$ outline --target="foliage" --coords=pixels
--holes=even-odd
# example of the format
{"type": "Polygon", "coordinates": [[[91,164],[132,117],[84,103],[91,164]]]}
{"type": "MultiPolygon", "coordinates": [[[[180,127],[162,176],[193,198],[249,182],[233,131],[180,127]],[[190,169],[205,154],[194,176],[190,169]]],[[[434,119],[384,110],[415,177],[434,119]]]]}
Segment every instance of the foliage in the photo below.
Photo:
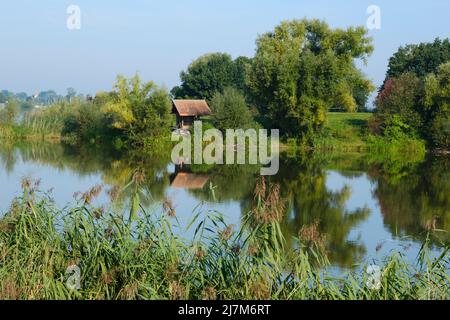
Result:
{"type": "Polygon", "coordinates": [[[171,102],[168,93],[163,89],[158,87],[152,82],[143,83],[138,75],[136,75],[129,80],[122,76],[118,76],[114,91],[111,96],[111,100],[107,102],[102,108],[107,118],[111,120],[113,128],[121,132],[134,144],[142,144],[144,139],[159,136],[168,132],[171,122],[170,111],[171,113],[171,102]]]}
{"type": "MultiPolygon", "coordinates": [[[[355,101],[348,98],[353,95],[352,90],[355,84],[354,78],[361,79],[362,75],[355,71],[354,60],[359,58],[364,60],[373,50],[370,39],[366,35],[364,28],[330,29],[326,23],[315,20],[295,20],[282,22],[273,32],[265,33],[257,39],[257,47],[255,56],[248,74],[247,84],[251,90],[252,96],[261,114],[269,120],[269,126],[273,128],[280,128],[286,137],[297,137],[303,140],[311,140],[313,134],[321,129],[325,122],[325,114],[328,109],[334,107],[336,94],[339,90],[342,99],[337,101],[347,109],[354,109],[355,101]]],[[[365,79],[360,81],[368,84],[365,79]]]]}
{"type": "Polygon", "coordinates": [[[407,136],[401,130],[397,132],[397,125],[402,129],[403,123],[399,124],[389,126],[390,130],[394,130],[397,140],[392,138],[394,134],[387,136],[374,135],[373,132],[376,119],[372,113],[363,113],[361,112],[353,113],[331,112],[327,114],[327,121],[322,133],[314,138],[314,149],[323,151],[342,152],[356,152],[364,154],[370,154],[374,157],[379,156],[382,158],[389,154],[393,155],[402,154],[407,154],[412,159],[423,158],[426,151],[425,144],[423,140],[407,136]]]}
{"type": "Polygon", "coordinates": [[[102,111],[101,107],[92,102],[79,102],[72,100],[69,111],[64,118],[64,124],[61,133],[67,142],[74,143],[84,142],[91,143],[98,142],[107,137],[114,137],[114,131],[111,127],[109,120],[102,111]]]}
{"type": "Polygon", "coordinates": [[[450,61],[438,67],[436,74],[430,74],[425,78],[424,93],[424,106],[422,112],[421,112],[424,119],[426,136],[431,140],[434,146],[450,149],[450,61]]]}
{"type": "Polygon", "coordinates": [[[380,132],[392,139],[399,139],[401,134],[417,136],[419,128],[422,126],[422,120],[418,111],[419,107],[418,105],[421,89],[422,91],[420,79],[412,73],[405,73],[396,78],[387,80],[382,91],[380,92],[375,101],[376,110],[375,115],[381,125],[380,132]]]}
{"type": "Polygon", "coordinates": [[[400,48],[389,60],[388,68],[386,76],[386,80],[399,77],[402,73],[411,72],[420,78],[426,77],[429,73],[435,73],[440,65],[450,60],[450,42],[448,38],[443,40],[437,38],[431,43],[410,44],[400,48]]]}
{"type": "Polygon", "coordinates": [[[376,108],[374,125],[376,123],[378,127],[374,126],[374,130],[381,133],[390,138],[398,140],[404,136],[417,137],[425,139],[432,147],[449,148],[450,124],[449,126],[450,82],[450,61],[438,67],[436,72],[428,74],[425,78],[421,79],[411,72],[404,73],[397,77],[386,80],[375,101],[376,108]]]}
{"type": "Polygon", "coordinates": [[[181,86],[173,88],[171,93],[176,98],[190,98],[211,100],[213,96],[216,92],[222,92],[227,87],[233,87],[241,91],[245,91],[245,73],[246,67],[249,63],[249,59],[245,57],[239,57],[233,61],[230,55],[223,53],[212,53],[201,56],[189,65],[186,71],[182,71],[180,75],[181,81],[181,86]]]}
{"type": "Polygon", "coordinates": [[[223,131],[227,129],[240,129],[238,128],[246,129],[253,125],[252,115],[249,108],[246,103],[245,97],[236,89],[229,87],[224,89],[223,93],[216,92],[211,101],[211,106],[213,114],[212,119],[215,127],[223,131]]]}

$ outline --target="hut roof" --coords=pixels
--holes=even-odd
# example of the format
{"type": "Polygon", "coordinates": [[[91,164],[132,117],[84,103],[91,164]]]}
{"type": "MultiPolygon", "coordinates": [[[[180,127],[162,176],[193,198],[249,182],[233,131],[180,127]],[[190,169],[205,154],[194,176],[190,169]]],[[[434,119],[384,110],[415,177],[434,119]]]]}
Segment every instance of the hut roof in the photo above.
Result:
{"type": "Polygon", "coordinates": [[[206,101],[204,100],[173,100],[173,105],[177,112],[180,116],[200,116],[211,115],[212,113],[206,101]]]}
{"type": "Polygon", "coordinates": [[[209,178],[209,176],[204,174],[199,174],[185,173],[179,172],[175,177],[171,184],[172,188],[189,189],[200,189],[204,187],[204,186],[207,182],[209,178]]]}

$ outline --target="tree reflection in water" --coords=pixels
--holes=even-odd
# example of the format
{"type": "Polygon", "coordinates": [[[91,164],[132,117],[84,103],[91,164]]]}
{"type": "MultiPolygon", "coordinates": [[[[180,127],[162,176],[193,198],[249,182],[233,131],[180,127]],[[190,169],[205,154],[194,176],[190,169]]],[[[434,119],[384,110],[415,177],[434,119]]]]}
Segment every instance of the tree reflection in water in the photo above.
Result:
{"type": "MultiPolygon", "coordinates": [[[[415,159],[408,156],[393,158],[388,156],[356,154],[331,154],[310,153],[293,155],[284,154],[280,161],[280,172],[275,176],[267,178],[267,184],[279,185],[279,196],[284,208],[283,229],[290,246],[297,245],[294,238],[300,237],[306,243],[315,239],[323,244],[332,264],[343,267],[348,267],[363,260],[367,250],[363,241],[349,241],[349,233],[372,214],[368,208],[349,209],[347,204],[352,192],[352,185],[344,186],[338,190],[330,190],[327,184],[327,174],[331,170],[345,177],[357,177],[366,174],[374,185],[373,197],[378,201],[385,226],[394,236],[402,237],[407,236],[418,242],[423,240],[428,230],[434,232],[433,244],[438,246],[440,242],[449,240],[450,222],[450,162],[448,157],[430,157],[426,159],[415,159]]],[[[255,206],[255,190],[260,179],[258,166],[250,165],[212,166],[185,166],[176,169],[169,161],[170,155],[143,155],[138,152],[123,153],[109,148],[94,147],[76,148],[57,143],[37,143],[22,142],[13,144],[2,143],[0,147],[0,169],[10,173],[22,162],[31,162],[49,166],[61,170],[68,170],[74,175],[100,174],[103,183],[114,203],[116,210],[129,213],[132,217],[137,203],[145,207],[160,206],[164,203],[171,203],[170,199],[165,199],[168,188],[184,188],[188,194],[199,202],[212,203],[239,203],[241,217],[245,217],[255,206]]]]}

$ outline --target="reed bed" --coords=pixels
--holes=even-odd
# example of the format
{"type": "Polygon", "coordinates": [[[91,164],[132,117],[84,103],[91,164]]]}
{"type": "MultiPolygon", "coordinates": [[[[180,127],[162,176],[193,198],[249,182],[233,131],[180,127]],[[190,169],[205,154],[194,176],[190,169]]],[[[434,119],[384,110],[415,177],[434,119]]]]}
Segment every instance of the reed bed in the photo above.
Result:
{"type": "Polygon", "coordinates": [[[333,276],[327,272],[328,261],[319,244],[306,246],[297,238],[299,245],[289,250],[278,223],[283,204],[277,204],[277,186],[259,187],[255,194],[255,207],[243,220],[240,228],[228,225],[219,213],[209,211],[195,214],[187,227],[193,235],[191,239],[184,239],[174,228],[180,227],[170,200],[161,204],[161,210],[148,212],[136,202],[133,206],[133,214],[123,215],[92,205],[92,200],[100,191],[98,187],[80,195],[74,205],[61,209],[56,208],[50,196],[40,192],[38,183],[23,181],[23,196],[14,200],[10,209],[0,220],[0,299],[283,299],[372,300],[449,299],[449,250],[448,246],[438,257],[431,256],[428,241],[425,242],[415,264],[408,263],[400,253],[393,253],[380,267],[379,281],[375,287],[370,285],[372,280],[366,265],[342,277],[333,276]]]}

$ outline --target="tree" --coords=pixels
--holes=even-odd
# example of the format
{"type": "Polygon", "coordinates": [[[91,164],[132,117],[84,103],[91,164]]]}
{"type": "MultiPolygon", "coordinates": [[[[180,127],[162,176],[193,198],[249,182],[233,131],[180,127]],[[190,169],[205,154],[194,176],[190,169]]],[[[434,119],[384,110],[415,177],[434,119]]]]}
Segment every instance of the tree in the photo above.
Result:
{"type": "Polygon", "coordinates": [[[171,120],[170,114],[171,110],[171,103],[170,98],[166,90],[158,87],[152,82],[143,83],[138,74],[128,80],[122,76],[118,76],[114,91],[103,108],[104,111],[111,120],[113,128],[121,132],[135,143],[139,144],[143,143],[146,139],[164,134],[170,126],[171,120]]]}
{"type": "Polygon", "coordinates": [[[245,84],[245,69],[250,59],[244,57],[240,57],[233,61],[230,55],[223,53],[210,53],[202,56],[191,63],[186,71],[181,72],[180,76],[181,80],[181,86],[174,87],[171,92],[175,98],[193,98],[210,100],[216,92],[222,92],[227,87],[234,87],[243,91],[245,84]]]}
{"type": "Polygon", "coordinates": [[[250,67],[253,60],[247,57],[241,56],[234,60],[235,68],[235,73],[234,77],[233,86],[246,96],[248,92],[248,88],[246,84],[246,75],[247,71],[250,67]]]}
{"type": "Polygon", "coordinates": [[[373,83],[369,80],[365,78],[361,71],[356,68],[352,68],[355,69],[350,74],[347,82],[350,87],[351,94],[356,104],[356,111],[361,112],[367,112],[367,104],[369,97],[372,92],[376,90],[376,88],[373,83]]]}
{"type": "Polygon", "coordinates": [[[58,95],[55,91],[51,90],[47,90],[49,91],[44,91],[40,92],[37,98],[38,103],[44,104],[45,105],[49,105],[54,103],[61,99],[62,97],[58,95]]]}
{"type": "Polygon", "coordinates": [[[375,100],[376,111],[375,109],[375,117],[380,125],[380,131],[391,138],[396,139],[400,139],[404,134],[408,135],[417,136],[422,125],[422,119],[418,111],[419,107],[418,105],[420,96],[421,86],[421,81],[414,73],[404,73],[397,78],[393,78],[386,81],[384,87],[375,100]]]}
{"type": "Polygon", "coordinates": [[[354,64],[354,59],[366,59],[373,50],[371,39],[366,36],[366,31],[361,27],[356,28],[351,27],[346,30],[338,29],[332,30],[324,21],[302,20],[284,21],[271,32],[264,34],[258,38],[256,43],[257,47],[255,56],[248,74],[247,82],[253,98],[261,114],[267,118],[270,127],[279,128],[285,136],[297,137],[303,140],[311,141],[313,134],[323,127],[326,116],[326,111],[334,106],[336,102],[345,103],[345,108],[354,109],[356,102],[352,92],[355,86],[355,78],[367,83],[360,72],[355,72],[356,68],[354,64]],[[342,97],[335,101],[338,94],[342,97]]]}
{"type": "Polygon", "coordinates": [[[213,119],[215,127],[223,131],[227,129],[238,129],[240,128],[245,129],[250,128],[253,122],[252,115],[249,108],[246,103],[245,97],[235,88],[228,87],[224,89],[223,93],[216,92],[211,101],[211,106],[213,114],[213,119]]]}
{"type": "Polygon", "coordinates": [[[421,138],[425,139],[431,147],[449,148],[450,124],[449,106],[450,102],[449,76],[450,42],[448,38],[441,40],[437,38],[431,43],[412,44],[402,47],[390,58],[386,78],[376,99],[377,115],[377,123],[385,127],[389,127],[389,121],[395,117],[397,123],[404,129],[406,124],[408,132],[418,132],[421,138]],[[414,114],[414,119],[420,118],[420,121],[405,121],[406,110],[410,115],[414,114]],[[405,96],[406,92],[401,93],[397,92],[401,87],[409,89],[409,93],[405,96]],[[400,109],[392,106],[396,105],[410,105],[407,109],[400,109]],[[391,103],[384,103],[390,99],[391,103]],[[385,115],[388,109],[389,116],[385,115]],[[392,97],[387,99],[388,95],[392,97]]]}
{"type": "Polygon", "coordinates": [[[399,49],[390,59],[386,76],[386,81],[390,78],[397,77],[406,72],[411,72],[421,78],[422,78],[431,73],[435,73],[440,65],[450,60],[450,42],[448,38],[443,40],[437,38],[431,43],[412,44],[401,47],[399,49]]]}
{"type": "Polygon", "coordinates": [[[424,81],[424,95],[423,108],[421,111],[423,119],[425,135],[432,144],[437,147],[450,148],[450,61],[438,67],[436,74],[429,74],[424,81]]]}
{"type": "Polygon", "coordinates": [[[68,88],[67,91],[66,97],[69,102],[73,101],[72,100],[76,95],[76,90],[73,88],[68,88]]]}

